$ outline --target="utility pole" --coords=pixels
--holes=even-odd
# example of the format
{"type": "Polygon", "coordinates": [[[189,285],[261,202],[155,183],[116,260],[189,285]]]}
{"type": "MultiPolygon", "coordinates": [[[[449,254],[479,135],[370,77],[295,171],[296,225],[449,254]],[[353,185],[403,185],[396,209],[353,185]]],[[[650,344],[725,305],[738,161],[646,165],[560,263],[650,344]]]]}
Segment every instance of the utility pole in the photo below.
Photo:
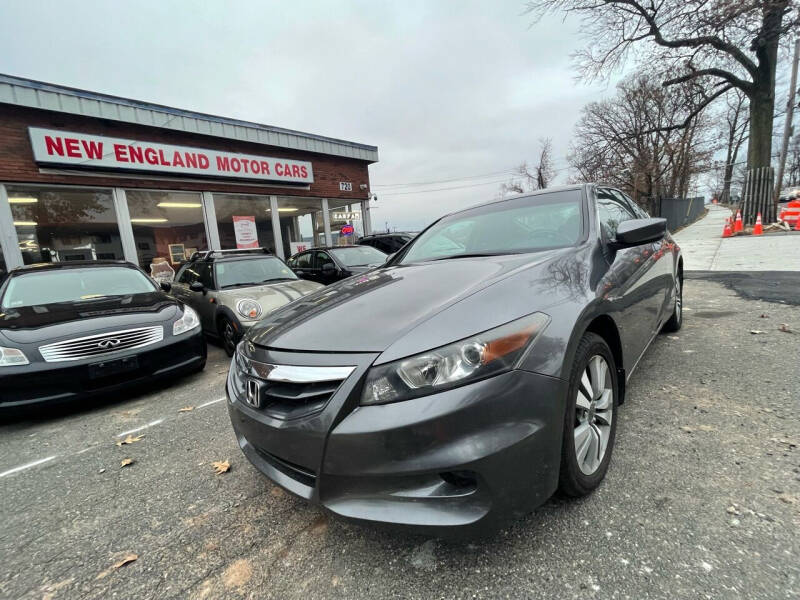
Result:
{"type": "Polygon", "coordinates": [[[787,106],[784,131],[776,181],[774,195],[774,200],[776,207],[776,216],[777,214],[777,206],[778,200],[783,183],[783,179],[788,150],[788,145],[793,129],[793,113],[797,91],[797,86],[798,64],[800,61],[800,38],[795,41],[794,57],[792,69],[791,81],[787,106]]]}

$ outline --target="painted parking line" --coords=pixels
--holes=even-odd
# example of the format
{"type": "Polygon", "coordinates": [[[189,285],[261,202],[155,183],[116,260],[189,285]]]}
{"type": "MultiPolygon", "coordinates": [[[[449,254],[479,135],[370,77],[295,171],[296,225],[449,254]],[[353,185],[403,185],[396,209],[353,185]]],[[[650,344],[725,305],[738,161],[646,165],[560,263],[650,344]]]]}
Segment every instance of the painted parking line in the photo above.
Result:
{"type": "Polygon", "coordinates": [[[55,459],[58,455],[54,455],[48,457],[31,462],[8,470],[4,472],[0,473],[0,478],[4,477],[11,474],[28,469],[55,459]]]}
{"type": "Polygon", "coordinates": [[[226,399],[224,398],[225,397],[214,400],[199,405],[195,408],[201,408],[221,402],[226,399]]]}
{"type": "Polygon", "coordinates": [[[136,428],[117,434],[116,438],[117,437],[123,437],[130,434],[135,433],[154,426],[161,424],[164,420],[164,418],[161,418],[136,428]]]}

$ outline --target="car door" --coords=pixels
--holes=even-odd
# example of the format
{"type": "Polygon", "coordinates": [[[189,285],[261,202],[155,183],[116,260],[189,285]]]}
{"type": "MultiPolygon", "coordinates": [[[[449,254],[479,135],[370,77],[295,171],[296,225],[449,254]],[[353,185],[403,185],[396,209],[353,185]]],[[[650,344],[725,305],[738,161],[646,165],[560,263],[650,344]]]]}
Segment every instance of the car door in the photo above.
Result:
{"type": "Polygon", "coordinates": [[[215,324],[216,310],[217,306],[214,300],[217,287],[215,282],[214,271],[216,267],[216,263],[199,263],[197,270],[197,281],[203,284],[206,292],[189,292],[195,296],[195,301],[192,305],[198,313],[204,330],[210,331],[215,328],[215,324]]]}
{"type": "Polygon", "coordinates": [[[303,279],[314,280],[313,266],[312,262],[313,256],[310,250],[301,253],[289,260],[289,265],[298,277],[303,279]]]}
{"type": "MultiPolygon", "coordinates": [[[[661,325],[670,317],[673,306],[674,284],[674,278],[677,271],[674,253],[667,248],[669,241],[666,237],[651,244],[645,252],[650,261],[650,276],[653,280],[658,282],[663,291],[663,301],[658,308],[658,315],[655,329],[660,330],[661,325]]],[[[638,218],[651,218],[648,213],[628,196],[619,190],[614,190],[616,194],[629,203],[638,218]]]]}
{"type": "Polygon", "coordinates": [[[616,305],[617,313],[617,322],[626,354],[634,362],[641,356],[652,338],[659,317],[660,307],[663,300],[663,291],[659,282],[654,280],[652,270],[652,244],[614,250],[608,245],[616,239],[616,231],[621,222],[638,218],[626,201],[609,188],[596,188],[596,201],[601,237],[609,267],[611,291],[610,296],[616,305]]]}
{"type": "Polygon", "coordinates": [[[195,263],[187,263],[179,268],[172,283],[171,294],[180,300],[194,308],[194,299],[192,294],[189,289],[192,282],[196,280],[197,276],[195,269],[195,263]]]}
{"type": "Polygon", "coordinates": [[[340,278],[340,272],[334,260],[327,251],[314,251],[314,268],[317,279],[315,280],[326,285],[331,283],[340,278]],[[324,270],[330,268],[325,265],[333,265],[333,270],[324,270]]]}

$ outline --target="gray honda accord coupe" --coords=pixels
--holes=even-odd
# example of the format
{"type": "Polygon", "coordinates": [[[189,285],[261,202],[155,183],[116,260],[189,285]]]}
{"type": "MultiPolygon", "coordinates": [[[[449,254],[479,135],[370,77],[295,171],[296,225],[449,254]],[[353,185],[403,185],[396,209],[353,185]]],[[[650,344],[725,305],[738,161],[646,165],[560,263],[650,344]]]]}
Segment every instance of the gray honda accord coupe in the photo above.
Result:
{"type": "Polygon", "coordinates": [[[527,513],[558,491],[567,496],[586,496],[603,481],[612,455],[619,408],[625,397],[626,384],[650,343],[661,330],[678,330],[682,316],[682,258],[662,219],[653,219],[621,191],[606,186],[586,184],[543,191],[463,210],[440,218],[379,268],[312,293],[270,314],[248,332],[234,356],[227,381],[228,410],[240,447],[249,460],[275,483],[341,517],[406,527],[437,535],[473,535],[494,530],[505,521],[527,513]]]}

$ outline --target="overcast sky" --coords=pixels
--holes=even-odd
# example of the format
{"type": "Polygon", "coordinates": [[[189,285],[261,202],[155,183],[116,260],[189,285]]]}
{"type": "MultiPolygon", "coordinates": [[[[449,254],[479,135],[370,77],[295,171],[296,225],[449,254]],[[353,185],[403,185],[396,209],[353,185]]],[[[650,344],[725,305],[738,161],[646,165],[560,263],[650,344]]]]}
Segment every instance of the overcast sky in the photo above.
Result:
{"type": "Polygon", "coordinates": [[[514,165],[535,159],[539,137],[552,137],[560,181],[566,180],[566,150],[582,104],[610,93],[606,85],[585,86],[574,83],[569,54],[583,43],[576,37],[576,24],[553,19],[531,27],[520,0],[396,2],[268,1],[152,1],[120,2],[0,0],[0,72],[69,86],[377,145],[381,161],[370,167],[372,190],[379,195],[372,226],[418,229],[447,211],[492,199],[514,165]],[[424,186],[390,187],[415,182],[441,182],[424,186]]]}

